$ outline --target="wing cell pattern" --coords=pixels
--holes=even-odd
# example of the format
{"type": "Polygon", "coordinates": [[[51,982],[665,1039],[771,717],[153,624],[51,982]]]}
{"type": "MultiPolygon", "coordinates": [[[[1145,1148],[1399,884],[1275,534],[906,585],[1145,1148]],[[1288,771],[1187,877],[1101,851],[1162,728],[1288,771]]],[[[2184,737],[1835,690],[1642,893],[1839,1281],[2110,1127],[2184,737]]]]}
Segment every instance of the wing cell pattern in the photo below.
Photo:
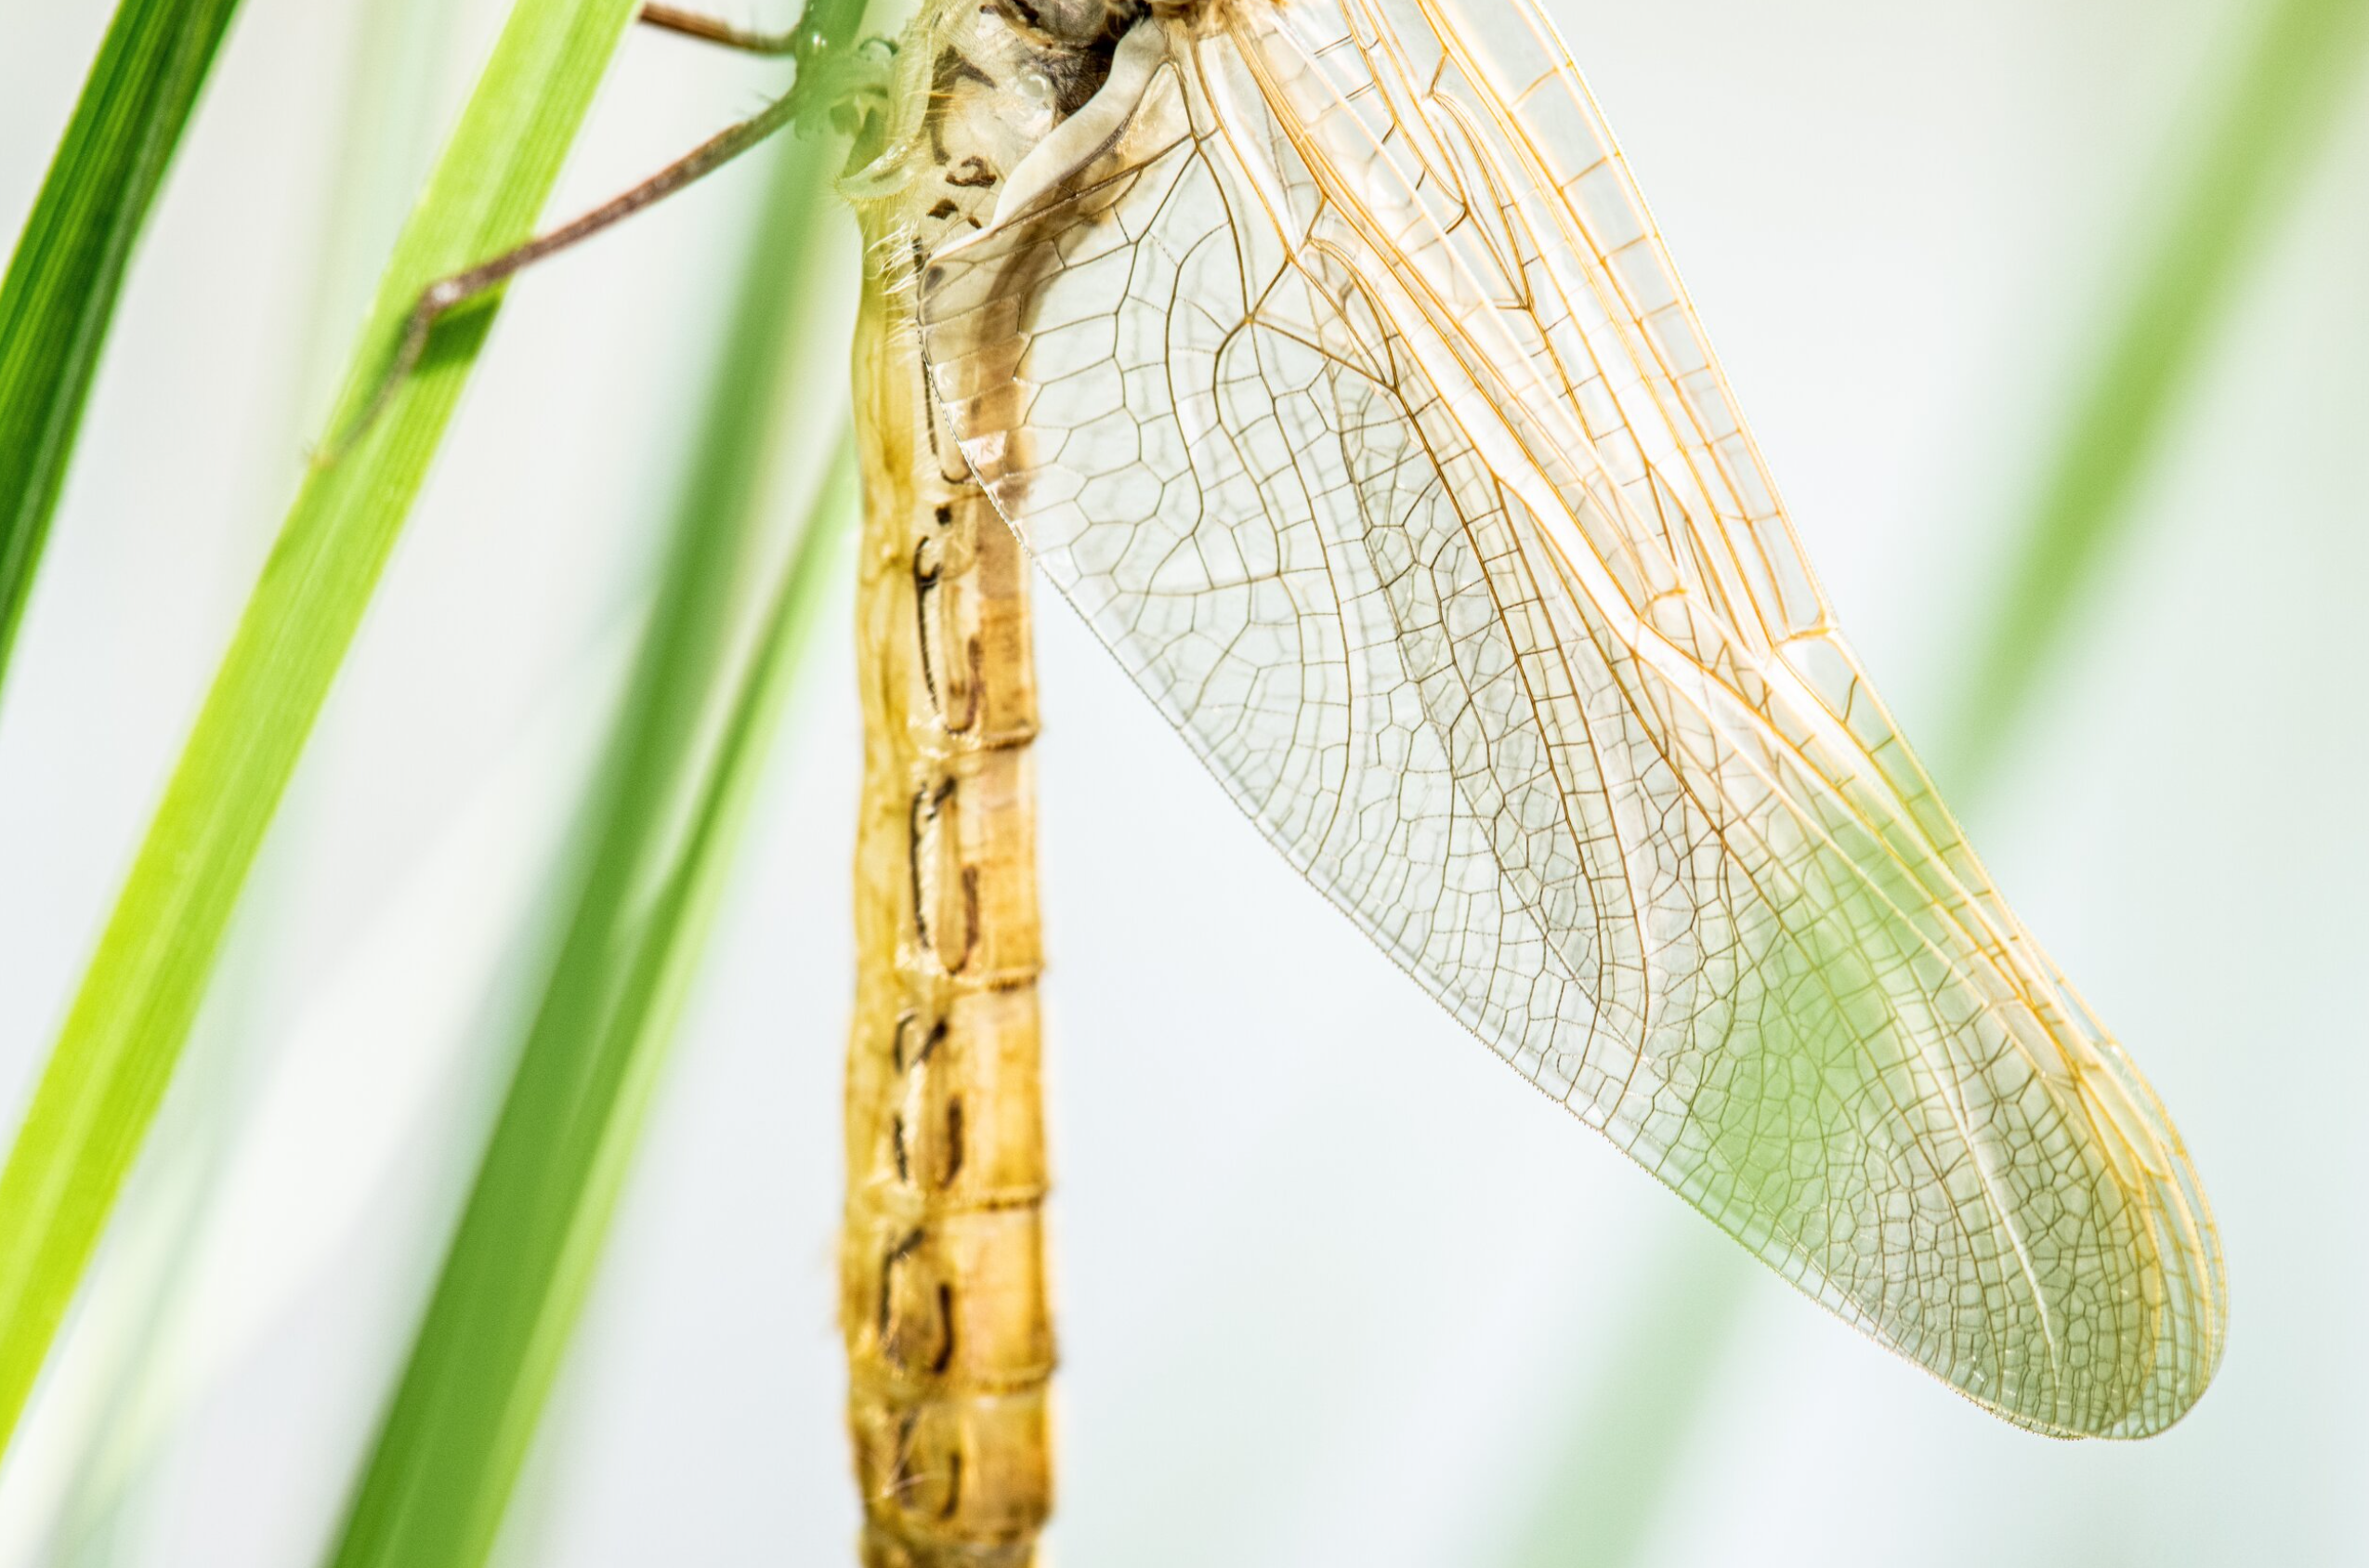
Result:
{"type": "Polygon", "coordinates": [[[1221,27],[1138,22],[1076,130],[1017,171],[993,225],[932,256],[921,281],[925,353],[965,456],[1044,569],[1277,848],[1494,1051],[1829,1308],[2010,1419],[2057,1434],[2140,1435],[2171,1423],[2199,1395],[2218,1358],[2223,1307],[2218,1244],[2184,1150],[2151,1090],[1998,898],[1844,645],[1627,171],[1552,31],[1523,0],[1498,42],[1425,0],[1244,3],[1221,27]]]}

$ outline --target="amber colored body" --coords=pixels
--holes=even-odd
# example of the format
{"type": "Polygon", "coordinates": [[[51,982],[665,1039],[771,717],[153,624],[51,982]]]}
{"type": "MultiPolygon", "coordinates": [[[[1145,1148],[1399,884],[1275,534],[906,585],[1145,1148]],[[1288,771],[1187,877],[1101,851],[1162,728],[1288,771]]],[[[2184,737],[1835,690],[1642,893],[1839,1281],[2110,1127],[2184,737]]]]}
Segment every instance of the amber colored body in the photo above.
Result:
{"type": "Polygon", "coordinates": [[[1029,1562],[1051,1502],[1047,1384],[1054,1363],[1043,1258],[1044,1167],[1037,988],[1040,960],[1030,745],[1037,726],[1025,556],[938,428],[909,319],[910,294],[875,266],[868,278],[854,360],[867,500],[858,599],[859,676],[867,731],[857,869],[857,1000],[849,1053],[846,1104],[848,1193],[842,1256],[842,1316],[851,1362],[850,1417],[866,1518],[862,1561],[870,1568],[1014,1568],[1029,1562]]]}

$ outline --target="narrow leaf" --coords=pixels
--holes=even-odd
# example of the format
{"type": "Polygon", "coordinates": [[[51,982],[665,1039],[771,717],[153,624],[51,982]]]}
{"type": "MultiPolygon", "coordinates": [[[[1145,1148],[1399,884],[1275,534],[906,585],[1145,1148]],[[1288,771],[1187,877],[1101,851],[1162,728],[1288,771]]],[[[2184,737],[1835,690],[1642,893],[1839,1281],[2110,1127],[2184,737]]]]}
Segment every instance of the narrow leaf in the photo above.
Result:
{"type": "MultiPolygon", "coordinates": [[[[69,1013],[0,1178],[0,1444],[11,1432],[176,1065],[256,851],[435,451],[493,313],[489,304],[452,320],[353,451],[307,477],[243,614],[69,1013]]],[[[412,301],[428,282],[515,244],[530,233],[635,0],[519,0],[396,249],[331,429],[342,430],[379,380],[412,301]]]]}
{"type": "Polygon", "coordinates": [[[2039,679],[2133,523],[2131,499],[2172,429],[2191,382],[2247,275],[2325,140],[2369,45],[2369,0],[2273,0],[2176,191],[2168,218],[2132,270],[2085,393],[2066,423],[2010,568],[2008,584],[1966,690],[1943,775],[1979,782],[1997,762],[2039,679]]]}
{"type": "Polygon", "coordinates": [[[236,7],[238,0],[126,0],[119,7],[0,286],[0,681],[4,683],[10,654],[132,251],[236,7]]]}

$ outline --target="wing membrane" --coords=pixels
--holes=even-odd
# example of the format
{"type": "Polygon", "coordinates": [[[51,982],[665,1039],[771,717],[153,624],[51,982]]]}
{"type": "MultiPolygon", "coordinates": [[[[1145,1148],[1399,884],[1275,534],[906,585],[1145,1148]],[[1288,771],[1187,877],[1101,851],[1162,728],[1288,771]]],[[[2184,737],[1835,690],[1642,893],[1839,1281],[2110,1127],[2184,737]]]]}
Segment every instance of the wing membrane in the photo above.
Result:
{"type": "Polygon", "coordinates": [[[1536,12],[1515,12],[1547,72],[1518,83],[1431,0],[1302,0],[1239,8],[1222,30],[1139,22],[1054,166],[1022,165],[994,225],[931,258],[921,281],[925,351],[964,454],[1046,571],[1279,850],[1495,1051],[1816,1298],[2010,1419],[2058,1433],[2140,1434],[2170,1423],[2202,1392],[2220,1341],[2219,1259],[2186,1155],[2149,1089],[1997,898],[1840,639],[1665,254],[1578,79],[1536,12]]]}

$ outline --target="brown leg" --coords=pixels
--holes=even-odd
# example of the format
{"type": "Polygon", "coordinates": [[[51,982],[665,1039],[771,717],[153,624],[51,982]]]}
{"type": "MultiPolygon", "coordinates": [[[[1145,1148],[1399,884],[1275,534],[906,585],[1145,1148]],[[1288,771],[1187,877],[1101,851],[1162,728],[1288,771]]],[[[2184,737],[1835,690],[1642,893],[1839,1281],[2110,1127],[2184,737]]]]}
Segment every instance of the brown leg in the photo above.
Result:
{"type": "Polygon", "coordinates": [[[740,51],[770,56],[787,56],[799,52],[799,28],[770,33],[741,29],[709,16],[672,6],[655,3],[643,5],[638,20],[644,23],[740,51]]]}
{"type": "Polygon", "coordinates": [[[573,246],[695,182],[765,141],[798,116],[805,104],[794,88],[757,114],[726,129],[644,181],[581,216],[498,256],[429,284],[408,316],[396,354],[367,404],[315,461],[318,466],[333,465],[378,418],[401,382],[419,365],[438,323],[452,311],[502,287],[509,279],[532,265],[573,246]]]}

